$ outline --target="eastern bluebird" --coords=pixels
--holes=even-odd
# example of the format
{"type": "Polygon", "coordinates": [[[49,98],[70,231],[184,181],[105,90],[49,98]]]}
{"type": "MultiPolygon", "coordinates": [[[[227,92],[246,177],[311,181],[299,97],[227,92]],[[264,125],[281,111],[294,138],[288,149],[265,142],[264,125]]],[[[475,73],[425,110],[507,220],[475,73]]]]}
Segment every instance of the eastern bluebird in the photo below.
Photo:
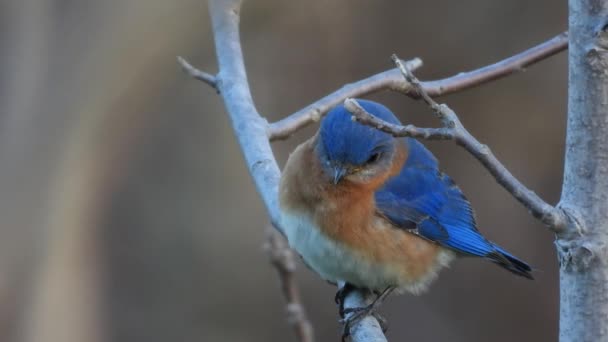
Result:
{"type": "MultiPolygon", "coordinates": [[[[353,121],[349,112],[341,105],[330,111],[321,123],[319,131],[310,139],[297,147],[286,162],[280,185],[281,223],[291,247],[299,253],[306,264],[326,280],[333,283],[344,283],[378,292],[395,289],[415,293],[425,290],[441,268],[445,267],[457,256],[472,256],[484,258],[520,276],[532,279],[531,269],[529,265],[488,240],[477,229],[473,211],[469,202],[451,178],[438,169],[438,161],[420,142],[411,138],[396,138],[388,134],[353,121]]],[[[368,112],[390,123],[401,124],[392,112],[381,104],[365,100],[357,101],[368,112]]]]}

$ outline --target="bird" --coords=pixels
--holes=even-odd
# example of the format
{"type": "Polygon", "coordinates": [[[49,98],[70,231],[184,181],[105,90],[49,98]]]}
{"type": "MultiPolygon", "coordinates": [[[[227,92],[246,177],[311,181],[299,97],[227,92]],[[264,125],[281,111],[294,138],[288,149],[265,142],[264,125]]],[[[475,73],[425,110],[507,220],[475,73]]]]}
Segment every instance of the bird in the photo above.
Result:
{"type": "MultiPolygon", "coordinates": [[[[351,113],[341,104],[330,110],[321,122],[318,131],[290,154],[282,172],[279,188],[279,222],[291,247],[300,255],[306,265],[327,282],[346,285],[343,289],[366,289],[379,294],[378,298],[392,291],[419,294],[425,291],[443,268],[447,267],[455,258],[466,256],[483,258],[523,278],[533,279],[531,266],[484,237],[477,227],[475,215],[470,203],[461,190],[451,178],[440,170],[438,160],[421,142],[409,137],[399,138],[353,120],[351,113]]],[[[361,107],[371,114],[389,123],[402,125],[396,116],[384,105],[369,100],[357,99],[361,107]]],[[[345,293],[338,291],[337,299],[343,303],[345,293]]]]}

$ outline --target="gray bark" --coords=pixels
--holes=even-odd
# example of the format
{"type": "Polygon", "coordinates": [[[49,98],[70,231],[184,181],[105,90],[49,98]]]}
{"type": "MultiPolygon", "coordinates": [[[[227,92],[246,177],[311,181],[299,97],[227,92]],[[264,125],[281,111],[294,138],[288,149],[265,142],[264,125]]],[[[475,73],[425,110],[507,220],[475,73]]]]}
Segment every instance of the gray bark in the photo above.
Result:
{"type": "Polygon", "coordinates": [[[608,239],[608,52],[608,33],[605,28],[608,23],[608,0],[569,0],[569,31],[570,37],[569,60],[569,96],[565,172],[560,206],[569,214],[573,228],[558,234],[556,243],[560,262],[561,311],[560,316],[560,341],[604,341],[608,339],[608,260],[606,250],[608,239]]]}

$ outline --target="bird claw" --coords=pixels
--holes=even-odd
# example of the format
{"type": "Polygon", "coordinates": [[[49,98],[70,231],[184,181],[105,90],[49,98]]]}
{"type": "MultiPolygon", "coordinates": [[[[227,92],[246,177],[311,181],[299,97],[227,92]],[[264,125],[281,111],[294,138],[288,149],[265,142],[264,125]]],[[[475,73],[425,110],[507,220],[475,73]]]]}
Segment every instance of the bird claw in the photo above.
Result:
{"type": "Polygon", "coordinates": [[[387,319],[386,319],[378,313],[374,313],[376,312],[372,313],[373,317],[377,320],[383,333],[385,333],[388,331],[389,325],[387,319]]]}
{"type": "Polygon", "coordinates": [[[378,297],[370,304],[364,307],[350,308],[344,308],[344,300],[350,291],[356,289],[352,285],[347,284],[336,293],[335,300],[339,305],[340,323],[343,323],[342,341],[345,341],[350,334],[351,327],[361,321],[366,316],[370,315],[377,320],[384,334],[388,328],[387,320],[377,313],[377,310],[387,296],[393,291],[394,287],[389,287],[381,292],[377,293],[378,297]]]}
{"type": "Polygon", "coordinates": [[[344,302],[346,297],[349,293],[355,289],[355,287],[347,283],[337,291],[334,299],[336,304],[338,304],[339,308],[339,314],[341,318],[345,318],[345,313],[344,302]]]}
{"type": "Polygon", "coordinates": [[[387,320],[378,313],[376,312],[377,306],[375,302],[365,307],[351,308],[347,308],[343,310],[343,315],[351,315],[347,318],[342,318],[339,322],[343,324],[342,338],[342,342],[346,342],[348,337],[350,336],[350,331],[352,327],[358,323],[364,318],[369,315],[375,318],[378,322],[384,334],[388,329],[387,320]]]}

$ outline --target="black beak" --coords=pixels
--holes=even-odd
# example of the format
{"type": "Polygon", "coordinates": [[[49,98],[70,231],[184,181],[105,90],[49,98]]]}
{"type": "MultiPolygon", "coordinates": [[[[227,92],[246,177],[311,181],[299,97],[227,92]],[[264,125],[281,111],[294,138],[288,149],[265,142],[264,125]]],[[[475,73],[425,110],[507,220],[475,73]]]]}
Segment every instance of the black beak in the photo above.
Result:
{"type": "Polygon", "coordinates": [[[347,169],[341,166],[335,166],[334,169],[334,185],[337,185],[340,181],[347,173],[347,169]]]}

